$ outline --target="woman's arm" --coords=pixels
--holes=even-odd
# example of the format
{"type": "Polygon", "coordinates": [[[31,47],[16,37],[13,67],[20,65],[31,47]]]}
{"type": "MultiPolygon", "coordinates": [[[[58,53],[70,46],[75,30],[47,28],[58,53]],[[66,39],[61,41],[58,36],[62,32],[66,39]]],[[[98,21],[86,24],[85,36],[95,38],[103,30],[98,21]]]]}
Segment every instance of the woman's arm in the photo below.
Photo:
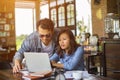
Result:
{"type": "Polygon", "coordinates": [[[63,64],[59,63],[59,56],[56,52],[51,58],[50,56],[51,63],[53,67],[58,68],[63,68],[63,64]]]}
{"type": "Polygon", "coordinates": [[[56,68],[63,68],[63,64],[59,63],[55,61],[51,61],[52,66],[56,68]]]}
{"type": "Polygon", "coordinates": [[[84,64],[83,55],[84,51],[82,47],[78,47],[74,54],[65,62],[63,63],[64,67],[64,69],[69,70],[80,69],[78,68],[84,64]]]}

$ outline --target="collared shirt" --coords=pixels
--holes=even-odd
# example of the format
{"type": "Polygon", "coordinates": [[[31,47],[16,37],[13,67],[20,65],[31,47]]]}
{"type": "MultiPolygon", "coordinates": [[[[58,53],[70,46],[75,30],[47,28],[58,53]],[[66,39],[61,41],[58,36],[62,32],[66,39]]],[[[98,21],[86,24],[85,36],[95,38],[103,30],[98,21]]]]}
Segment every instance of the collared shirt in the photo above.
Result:
{"type": "Polygon", "coordinates": [[[65,52],[62,58],[60,58],[60,56],[56,53],[50,58],[51,62],[53,60],[54,61],[58,61],[56,62],[60,61],[60,64],[61,62],[64,66],[64,69],[67,70],[84,70],[84,57],[83,56],[84,52],[83,47],[78,47],[74,53],[70,55],[67,55],[65,52]]]}
{"type": "MultiPolygon", "coordinates": [[[[27,37],[26,38],[23,42],[20,49],[15,53],[14,58],[14,59],[18,59],[22,61],[22,60],[24,57],[23,53],[26,52],[41,52],[42,47],[42,43],[39,37],[39,33],[36,31],[32,33],[27,37]]],[[[51,47],[49,47],[53,49],[51,50],[49,56],[51,57],[55,51],[56,49],[55,50],[56,46],[56,43],[55,45],[56,41],[56,36],[58,35],[59,31],[58,29],[55,29],[54,32],[52,39],[51,47]]]]}
{"type": "Polygon", "coordinates": [[[53,50],[52,45],[52,41],[51,41],[48,46],[44,45],[43,41],[42,43],[41,52],[48,53],[50,56],[50,54],[52,51],[53,50]]]}

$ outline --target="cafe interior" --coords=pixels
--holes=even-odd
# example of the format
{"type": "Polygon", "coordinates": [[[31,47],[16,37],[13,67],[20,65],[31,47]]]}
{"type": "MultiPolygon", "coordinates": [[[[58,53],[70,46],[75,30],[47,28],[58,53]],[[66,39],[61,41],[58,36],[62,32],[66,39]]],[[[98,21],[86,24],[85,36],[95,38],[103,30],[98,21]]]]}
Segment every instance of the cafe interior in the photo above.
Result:
{"type": "MultiPolygon", "coordinates": [[[[16,78],[9,71],[12,67],[13,56],[18,49],[18,45],[16,44],[17,40],[17,33],[16,35],[17,30],[17,26],[23,28],[18,30],[18,31],[23,32],[23,31],[27,32],[29,28],[25,29],[27,30],[22,30],[26,27],[21,27],[26,23],[28,22],[22,23],[19,24],[24,24],[21,26],[17,25],[18,22],[20,22],[19,20],[17,21],[18,16],[15,16],[22,13],[16,13],[17,8],[18,9],[31,9],[32,13],[31,19],[32,19],[31,23],[27,23],[32,25],[32,29],[31,33],[37,29],[35,29],[36,23],[37,21],[43,18],[49,18],[54,21],[55,25],[55,28],[59,28],[60,29],[64,28],[68,28],[74,33],[75,37],[77,43],[84,46],[84,52],[85,66],[88,73],[97,76],[96,79],[88,79],[91,80],[120,80],[120,28],[120,0],[1,0],[0,3],[0,80],[22,80],[22,78],[18,79],[18,77],[16,78]]],[[[26,17],[21,17],[21,21],[22,21],[24,22],[28,16],[24,16],[26,17]]]]}

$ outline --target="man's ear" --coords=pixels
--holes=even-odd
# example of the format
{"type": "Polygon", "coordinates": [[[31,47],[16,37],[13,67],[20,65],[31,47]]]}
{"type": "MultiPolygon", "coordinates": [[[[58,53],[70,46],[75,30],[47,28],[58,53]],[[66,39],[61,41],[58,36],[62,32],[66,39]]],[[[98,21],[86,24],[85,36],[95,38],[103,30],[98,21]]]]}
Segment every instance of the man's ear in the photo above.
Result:
{"type": "Polygon", "coordinates": [[[52,34],[54,34],[54,30],[51,30],[52,34]]]}

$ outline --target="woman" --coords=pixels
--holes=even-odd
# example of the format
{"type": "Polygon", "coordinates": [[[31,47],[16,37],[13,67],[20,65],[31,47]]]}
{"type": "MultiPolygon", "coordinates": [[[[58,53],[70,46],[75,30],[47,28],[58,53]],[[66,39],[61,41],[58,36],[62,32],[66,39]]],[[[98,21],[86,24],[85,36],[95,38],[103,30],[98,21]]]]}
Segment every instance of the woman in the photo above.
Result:
{"type": "Polygon", "coordinates": [[[58,43],[57,51],[50,59],[53,67],[60,68],[62,68],[66,70],[84,70],[84,63],[83,54],[84,52],[83,47],[80,46],[76,43],[75,38],[71,30],[67,29],[63,29],[63,31],[62,29],[60,33],[59,33],[57,41],[58,43]]]}

